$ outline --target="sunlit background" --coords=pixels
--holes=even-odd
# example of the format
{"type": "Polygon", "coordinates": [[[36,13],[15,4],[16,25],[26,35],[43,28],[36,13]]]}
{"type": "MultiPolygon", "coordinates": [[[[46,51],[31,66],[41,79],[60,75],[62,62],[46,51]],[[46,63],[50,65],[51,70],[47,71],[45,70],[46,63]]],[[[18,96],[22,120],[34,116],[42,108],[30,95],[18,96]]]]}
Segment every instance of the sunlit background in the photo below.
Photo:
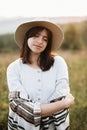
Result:
{"type": "Polygon", "coordinates": [[[40,16],[38,17],[43,17],[45,16],[50,17],[67,16],[86,16],[87,14],[87,7],[86,0],[0,0],[0,17],[15,17],[19,16],[26,17],[32,17],[32,16],[36,17],[40,16]]]}
{"type": "Polygon", "coordinates": [[[21,23],[28,21],[32,19],[39,19],[37,18],[48,19],[48,18],[52,21],[58,23],[64,23],[77,21],[76,22],[82,21],[86,19],[87,19],[87,7],[86,0],[0,0],[0,34],[9,33],[14,32],[18,25],[21,23]]]}

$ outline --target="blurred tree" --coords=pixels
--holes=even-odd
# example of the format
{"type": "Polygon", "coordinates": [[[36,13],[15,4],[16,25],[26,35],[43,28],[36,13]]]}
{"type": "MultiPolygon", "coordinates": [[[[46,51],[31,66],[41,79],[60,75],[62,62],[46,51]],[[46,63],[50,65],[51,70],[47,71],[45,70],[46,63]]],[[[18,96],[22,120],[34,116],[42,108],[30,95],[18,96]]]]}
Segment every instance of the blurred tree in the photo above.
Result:
{"type": "Polygon", "coordinates": [[[4,35],[0,35],[0,49],[1,53],[3,50],[5,52],[13,50],[11,51],[15,50],[14,51],[19,49],[17,45],[15,43],[14,39],[14,35],[12,34],[6,34],[4,35]]]}
{"type": "Polygon", "coordinates": [[[76,50],[77,49],[81,49],[82,45],[81,47],[80,36],[79,38],[80,35],[78,27],[74,24],[76,23],[71,23],[67,25],[66,26],[66,27],[64,31],[64,41],[62,47],[64,49],[71,49],[76,50]]]}
{"type": "Polygon", "coordinates": [[[87,21],[85,21],[81,24],[80,29],[81,27],[81,33],[82,41],[85,43],[83,43],[86,48],[87,46],[87,21]]]}
{"type": "Polygon", "coordinates": [[[0,53],[2,50],[2,48],[4,48],[3,38],[1,36],[0,39],[0,53]]]}

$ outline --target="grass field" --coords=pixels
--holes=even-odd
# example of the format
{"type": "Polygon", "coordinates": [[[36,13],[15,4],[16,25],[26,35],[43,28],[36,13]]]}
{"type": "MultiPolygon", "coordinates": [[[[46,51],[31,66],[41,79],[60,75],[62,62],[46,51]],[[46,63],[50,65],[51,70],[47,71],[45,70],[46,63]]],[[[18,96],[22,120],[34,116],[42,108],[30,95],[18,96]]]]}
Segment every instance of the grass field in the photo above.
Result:
{"type": "MultiPolygon", "coordinates": [[[[70,122],[71,126],[70,130],[87,130],[87,54],[87,50],[85,51],[72,52],[68,51],[67,52],[59,51],[60,55],[64,57],[68,65],[69,70],[70,84],[71,92],[75,97],[75,104],[70,110],[70,122]]],[[[19,54],[17,53],[1,53],[0,56],[0,130],[6,130],[7,126],[8,107],[9,103],[8,102],[8,89],[6,79],[6,71],[8,64],[19,57],[19,54]]]]}

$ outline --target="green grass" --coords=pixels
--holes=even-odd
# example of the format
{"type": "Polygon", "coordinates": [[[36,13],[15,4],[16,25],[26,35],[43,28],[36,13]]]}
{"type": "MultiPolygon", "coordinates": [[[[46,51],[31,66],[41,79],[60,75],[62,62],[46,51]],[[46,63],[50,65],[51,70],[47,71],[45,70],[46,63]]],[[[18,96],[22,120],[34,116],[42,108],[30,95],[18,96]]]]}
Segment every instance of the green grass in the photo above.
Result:
{"type": "Polygon", "coordinates": [[[87,130],[87,58],[86,51],[81,51],[83,52],[79,52],[65,53],[65,54],[63,53],[66,60],[68,64],[69,72],[70,84],[71,92],[75,97],[75,104],[70,110],[70,120],[71,126],[70,130],[87,130]]]}
{"type": "Polygon", "coordinates": [[[6,76],[6,71],[8,64],[14,60],[18,57],[18,54],[11,54],[13,53],[9,54],[5,54],[1,53],[0,56],[0,130],[6,130],[7,124],[8,111],[9,107],[8,96],[8,90],[6,76]]]}
{"type": "MultiPolygon", "coordinates": [[[[74,106],[70,109],[70,122],[71,126],[70,130],[87,130],[87,97],[87,60],[86,51],[71,52],[67,51],[69,52],[59,51],[60,55],[64,57],[68,65],[69,70],[70,86],[71,92],[74,96],[75,98],[75,102],[74,106]]],[[[7,123],[8,109],[9,104],[8,99],[8,90],[6,78],[6,71],[8,64],[12,62],[14,60],[19,57],[19,54],[15,53],[10,53],[8,54],[0,54],[0,130],[6,130],[7,123]]]]}

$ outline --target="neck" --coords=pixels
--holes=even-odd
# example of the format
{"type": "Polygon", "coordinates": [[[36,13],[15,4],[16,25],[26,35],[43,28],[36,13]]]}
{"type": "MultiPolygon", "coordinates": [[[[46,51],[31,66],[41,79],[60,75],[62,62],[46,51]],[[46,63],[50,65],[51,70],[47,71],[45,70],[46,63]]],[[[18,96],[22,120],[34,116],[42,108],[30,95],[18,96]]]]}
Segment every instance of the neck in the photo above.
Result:
{"type": "Polygon", "coordinates": [[[31,53],[31,65],[38,66],[38,64],[37,61],[38,63],[39,54],[37,54],[31,53]]]}

